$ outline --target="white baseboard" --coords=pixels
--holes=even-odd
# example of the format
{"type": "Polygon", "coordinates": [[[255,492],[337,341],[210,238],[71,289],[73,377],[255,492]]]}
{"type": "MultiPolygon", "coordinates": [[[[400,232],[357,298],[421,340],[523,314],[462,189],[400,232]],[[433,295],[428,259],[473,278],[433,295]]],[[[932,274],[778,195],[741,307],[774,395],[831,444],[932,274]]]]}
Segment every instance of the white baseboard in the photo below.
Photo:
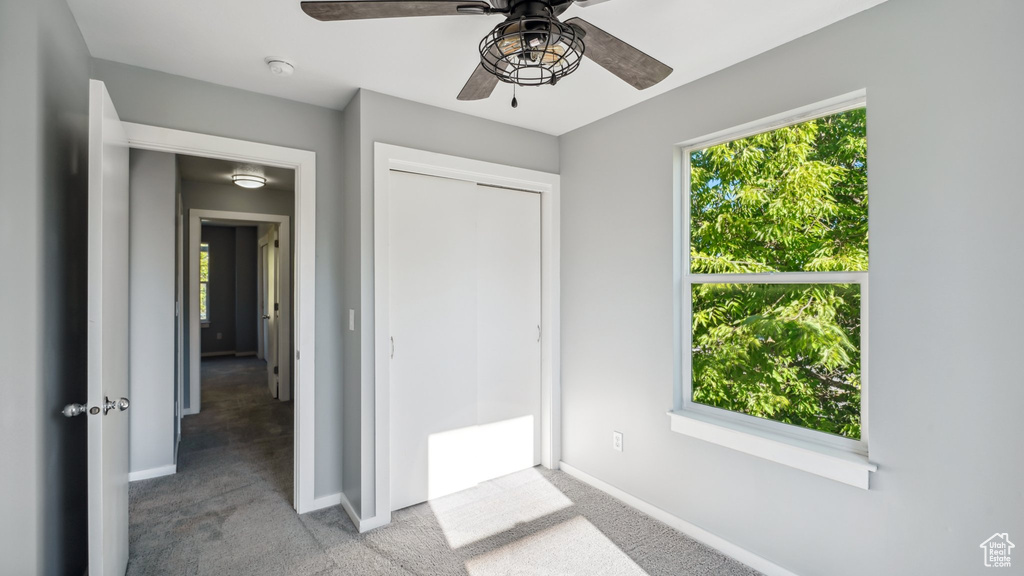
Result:
{"type": "Polygon", "coordinates": [[[311,511],[340,504],[344,510],[356,527],[358,532],[362,533],[385,525],[390,523],[390,514],[366,519],[362,519],[356,512],[347,497],[342,493],[339,493],[315,499],[311,511]]]}
{"type": "Polygon", "coordinates": [[[169,465],[160,467],[132,472],[129,473],[129,482],[144,480],[175,474],[176,472],[176,465],[169,465]]]}
{"type": "Polygon", "coordinates": [[[201,358],[215,357],[226,356],[233,356],[237,353],[233,350],[229,351],[209,352],[203,352],[200,354],[201,358]]]}
{"type": "Polygon", "coordinates": [[[309,508],[300,513],[307,513],[341,504],[341,499],[344,496],[340,493],[332,494],[318,498],[316,498],[310,503],[309,508]]]}
{"type": "Polygon", "coordinates": [[[349,517],[360,533],[368,531],[387,524],[390,522],[390,514],[384,518],[376,517],[365,519],[361,519],[354,509],[347,497],[342,493],[337,493],[317,498],[313,501],[309,509],[302,513],[306,513],[325,508],[340,505],[349,517]]]}
{"type": "Polygon", "coordinates": [[[590,475],[564,462],[560,462],[560,469],[567,474],[585,483],[658,520],[692,538],[768,576],[797,576],[796,574],[762,557],[699,527],[590,475]]]}
{"type": "Polygon", "coordinates": [[[356,522],[359,533],[364,533],[384,526],[390,524],[391,520],[391,514],[385,514],[365,519],[361,519],[357,522],[356,522]]]}
{"type": "Polygon", "coordinates": [[[346,513],[352,521],[358,530],[360,523],[359,515],[355,511],[349,500],[343,493],[338,493],[339,502],[346,513]]]}

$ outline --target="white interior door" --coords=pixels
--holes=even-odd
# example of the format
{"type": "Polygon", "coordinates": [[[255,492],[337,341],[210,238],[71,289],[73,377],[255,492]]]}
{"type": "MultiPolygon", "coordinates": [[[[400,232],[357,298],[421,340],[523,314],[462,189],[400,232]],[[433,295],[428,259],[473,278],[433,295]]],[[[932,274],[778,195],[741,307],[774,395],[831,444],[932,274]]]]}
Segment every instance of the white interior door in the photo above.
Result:
{"type": "Polygon", "coordinates": [[[265,360],[265,338],[266,326],[263,317],[266,313],[266,305],[264,294],[264,271],[266,262],[265,249],[265,244],[261,238],[258,242],[257,247],[257,297],[258,307],[257,330],[257,358],[261,360],[265,360]]]}
{"type": "Polygon", "coordinates": [[[541,311],[541,194],[491,187],[477,186],[477,270],[478,300],[477,304],[478,410],[478,438],[484,447],[477,460],[480,482],[540,464],[541,439],[541,348],[540,335],[541,311]]]}
{"type": "Polygon", "coordinates": [[[265,298],[264,307],[264,332],[266,339],[266,344],[264,352],[267,364],[268,387],[272,396],[276,399],[279,394],[277,369],[278,365],[278,336],[277,332],[278,324],[278,278],[277,251],[278,231],[275,227],[269,234],[269,241],[265,249],[266,262],[264,268],[264,294],[265,298]]]}
{"type": "Polygon", "coordinates": [[[129,257],[128,196],[129,158],[127,137],[103,82],[92,80],[90,86],[88,249],[88,392],[90,411],[88,418],[88,472],[89,572],[92,576],[123,576],[126,570],[128,555],[128,474],[129,468],[128,413],[116,406],[128,393],[128,289],[129,257]],[[108,400],[116,404],[109,410],[108,400]]]}
{"type": "Polygon", "coordinates": [[[468,469],[476,452],[474,428],[477,423],[476,310],[476,247],[472,241],[476,231],[474,195],[476,184],[394,171],[391,175],[390,236],[391,297],[390,302],[393,349],[391,365],[391,508],[398,509],[472,486],[477,480],[468,469]]]}
{"type": "Polygon", "coordinates": [[[540,463],[540,345],[538,335],[540,320],[540,195],[478,186],[474,183],[392,171],[389,214],[390,333],[394,341],[390,370],[391,394],[391,507],[398,509],[473,486],[479,482],[540,463]]]}

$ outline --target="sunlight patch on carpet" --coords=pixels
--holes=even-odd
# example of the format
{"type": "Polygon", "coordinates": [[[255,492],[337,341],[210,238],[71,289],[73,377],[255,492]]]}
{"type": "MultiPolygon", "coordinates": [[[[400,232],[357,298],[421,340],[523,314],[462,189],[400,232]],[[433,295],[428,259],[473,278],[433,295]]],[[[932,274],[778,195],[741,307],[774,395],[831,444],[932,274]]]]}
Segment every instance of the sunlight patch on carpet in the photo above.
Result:
{"type": "Polygon", "coordinates": [[[458,493],[429,502],[430,506],[450,546],[456,549],[506,531],[520,524],[535,520],[569,507],[573,504],[563,493],[553,486],[537,471],[531,468],[480,486],[476,489],[458,493]]]}
{"type": "Polygon", "coordinates": [[[645,572],[591,523],[580,515],[572,519],[467,561],[466,570],[470,576],[547,576],[648,576],[645,572]]]}

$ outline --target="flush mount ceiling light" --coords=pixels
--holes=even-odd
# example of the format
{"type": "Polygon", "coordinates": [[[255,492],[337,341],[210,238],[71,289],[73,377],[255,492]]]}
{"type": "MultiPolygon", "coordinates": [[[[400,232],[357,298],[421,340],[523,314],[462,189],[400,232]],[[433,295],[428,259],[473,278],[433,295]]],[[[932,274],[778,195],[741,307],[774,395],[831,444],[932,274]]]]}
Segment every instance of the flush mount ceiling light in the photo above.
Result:
{"type": "Polygon", "coordinates": [[[486,36],[479,45],[480,61],[459,95],[458,100],[481,100],[489,97],[499,81],[525,86],[553,84],[577,69],[584,55],[638,90],[646,89],[660,82],[672,72],[672,68],[577,16],[560,22],[559,17],[574,4],[585,7],[600,3],[604,0],[308,0],[301,3],[302,10],[311,17],[321,21],[336,21],[429,16],[477,15],[500,15],[506,19],[486,36]]]}
{"type": "Polygon", "coordinates": [[[245,174],[234,174],[232,177],[233,182],[237,185],[244,188],[250,188],[250,189],[263,187],[266,183],[266,178],[257,175],[245,174]]]}

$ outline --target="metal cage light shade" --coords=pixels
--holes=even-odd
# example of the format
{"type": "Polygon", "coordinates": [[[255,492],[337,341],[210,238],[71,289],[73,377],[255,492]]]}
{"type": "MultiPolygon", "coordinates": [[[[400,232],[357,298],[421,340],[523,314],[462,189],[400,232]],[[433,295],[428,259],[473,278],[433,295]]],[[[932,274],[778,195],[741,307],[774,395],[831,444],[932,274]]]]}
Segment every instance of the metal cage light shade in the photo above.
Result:
{"type": "Polygon", "coordinates": [[[585,48],[582,38],[583,34],[572,26],[547,16],[535,15],[505,21],[494,28],[480,43],[481,62],[484,68],[502,81],[523,86],[534,86],[554,83],[577,69],[581,61],[585,48]]]}

